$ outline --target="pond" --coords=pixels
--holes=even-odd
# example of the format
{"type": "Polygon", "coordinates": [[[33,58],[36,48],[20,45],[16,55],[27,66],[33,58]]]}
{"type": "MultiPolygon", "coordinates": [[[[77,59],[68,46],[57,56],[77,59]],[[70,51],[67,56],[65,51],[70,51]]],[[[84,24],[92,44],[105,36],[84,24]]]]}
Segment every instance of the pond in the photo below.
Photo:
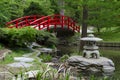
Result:
{"type": "Polygon", "coordinates": [[[116,68],[115,72],[112,77],[116,79],[114,80],[118,79],[116,80],[120,80],[120,75],[119,77],[120,73],[120,49],[118,50],[119,49],[115,50],[117,49],[113,49],[109,50],[109,49],[104,50],[106,49],[101,49],[100,51],[102,56],[112,59],[115,65],[115,69],[116,68]]]}

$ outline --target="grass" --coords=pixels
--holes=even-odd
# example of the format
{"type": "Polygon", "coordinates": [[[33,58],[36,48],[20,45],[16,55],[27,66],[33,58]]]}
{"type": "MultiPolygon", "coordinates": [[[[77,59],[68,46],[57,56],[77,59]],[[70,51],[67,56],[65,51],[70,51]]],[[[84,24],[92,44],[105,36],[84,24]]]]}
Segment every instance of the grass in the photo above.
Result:
{"type": "Polygon", "coordinates": [[[27,50],[18,49],[14,49],[13,48],[12,53],[8,54],[5,58],[4,61],[1,61],[0,59],[0,65],[5,64],[11,63],[14,62],[14,57],[18,57],[28,53],[31,51],[29,50],[25,49],[27,50]]]}

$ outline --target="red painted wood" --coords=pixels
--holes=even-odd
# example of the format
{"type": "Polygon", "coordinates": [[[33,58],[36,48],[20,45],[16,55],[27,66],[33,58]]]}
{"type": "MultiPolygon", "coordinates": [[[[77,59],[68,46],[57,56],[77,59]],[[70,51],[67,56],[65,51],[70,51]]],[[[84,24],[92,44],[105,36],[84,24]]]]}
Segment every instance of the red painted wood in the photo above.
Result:
{"type": "Polygon", "coordinates": [[[37,29],[41,30],[45,28],[48,30],[50,30],[51,25],[53,25],[55,30],[56,30],[57,26],[57,25],[61,26],[61,27],[63,30],[66,25],[68,29],[72,29],[74,31],[80,32],[80,26],[79,26],[70,18],[66,16],[58,15],[43,16],[37,15],[33,15],[31,16],[25,16],[14,20],[7,23],[6,24],[8,27],[13,28],[13,27],[20,28],[27,26],[34,26],[34,28],[39,28],[37,29]]]}

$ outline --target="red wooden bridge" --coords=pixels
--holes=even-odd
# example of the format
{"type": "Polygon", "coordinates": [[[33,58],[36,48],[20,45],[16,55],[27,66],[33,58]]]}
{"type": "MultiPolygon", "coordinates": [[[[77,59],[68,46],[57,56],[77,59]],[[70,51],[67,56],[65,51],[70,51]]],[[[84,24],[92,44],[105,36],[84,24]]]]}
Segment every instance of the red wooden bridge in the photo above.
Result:
{"type": "Polygon", "coordinates": [[[5,24],[10,28],[15,28],[13,27],[18,28],[22,28],[28,26],[30,26],[39,30],[41,30],[45,29],[50,30],[51,27],[54,27],[55,30],[57,27],[61,27],[62,29],[67,28],[76,32],[80,32],[80,26],[79,26],[69,17],[60,15],[56,15],[44,16],[36,15],[32,15],[30,16],[25,16],[14,20],[7,23],[5,24]]]}

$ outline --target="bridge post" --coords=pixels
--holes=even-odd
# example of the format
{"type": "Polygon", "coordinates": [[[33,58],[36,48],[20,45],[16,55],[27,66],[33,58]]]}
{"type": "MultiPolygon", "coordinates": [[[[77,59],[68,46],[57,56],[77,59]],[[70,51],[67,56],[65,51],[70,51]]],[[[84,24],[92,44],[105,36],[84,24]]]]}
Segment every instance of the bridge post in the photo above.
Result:
{"type": "Polygon", "coordinates": [[[34,20],[34,22],[37,18],[37,16],[36,15],[33,16],[34,20]]]}
{"type": "Polygon", "coordinates": [[[26,26],[28,26],[28,17],[26,15],[25,20],[26,26]]]}
{"type": "MultiPolygon", "coordinates": [[[[38,28],[39,31],[41,29],[40,24],[41,23],[37,24],[38,28]]],[[[35,26],[35,28],[36,28],[36,27],[35,26]]]]}
{"type": "Polygon", "coordinates": [[[15,24],[16,24],[15,27],[18,28],[18,21],[16,21],[15,24]]]}
{"type": "Polygon", "coordinates": [[[50,29],[49,30],[50,22],[50,15],[48,18],[47,27],[48,32],[50,29]]]}
{"type": "Polygon", "coordinates": [[[73,24],[73,31],[75,31],[76,27],[74,21],[73,24]]]}
{"type": "Polygon", "coordinates": [[[69,16],[67,21],[68,21],[67,27],[68,25],[68,30],[70,26],[70,20],[69,16]]]}
{"type": "Polygon", "coordinates": [[[80,26],[78,26],[78,32],[80,32],[80,26]]]}
{"type": "Polygon", "coordinates": [[[56,31],[56,27],[57,27],[55,23],[54,25],[54,31],[56,31]]]}

